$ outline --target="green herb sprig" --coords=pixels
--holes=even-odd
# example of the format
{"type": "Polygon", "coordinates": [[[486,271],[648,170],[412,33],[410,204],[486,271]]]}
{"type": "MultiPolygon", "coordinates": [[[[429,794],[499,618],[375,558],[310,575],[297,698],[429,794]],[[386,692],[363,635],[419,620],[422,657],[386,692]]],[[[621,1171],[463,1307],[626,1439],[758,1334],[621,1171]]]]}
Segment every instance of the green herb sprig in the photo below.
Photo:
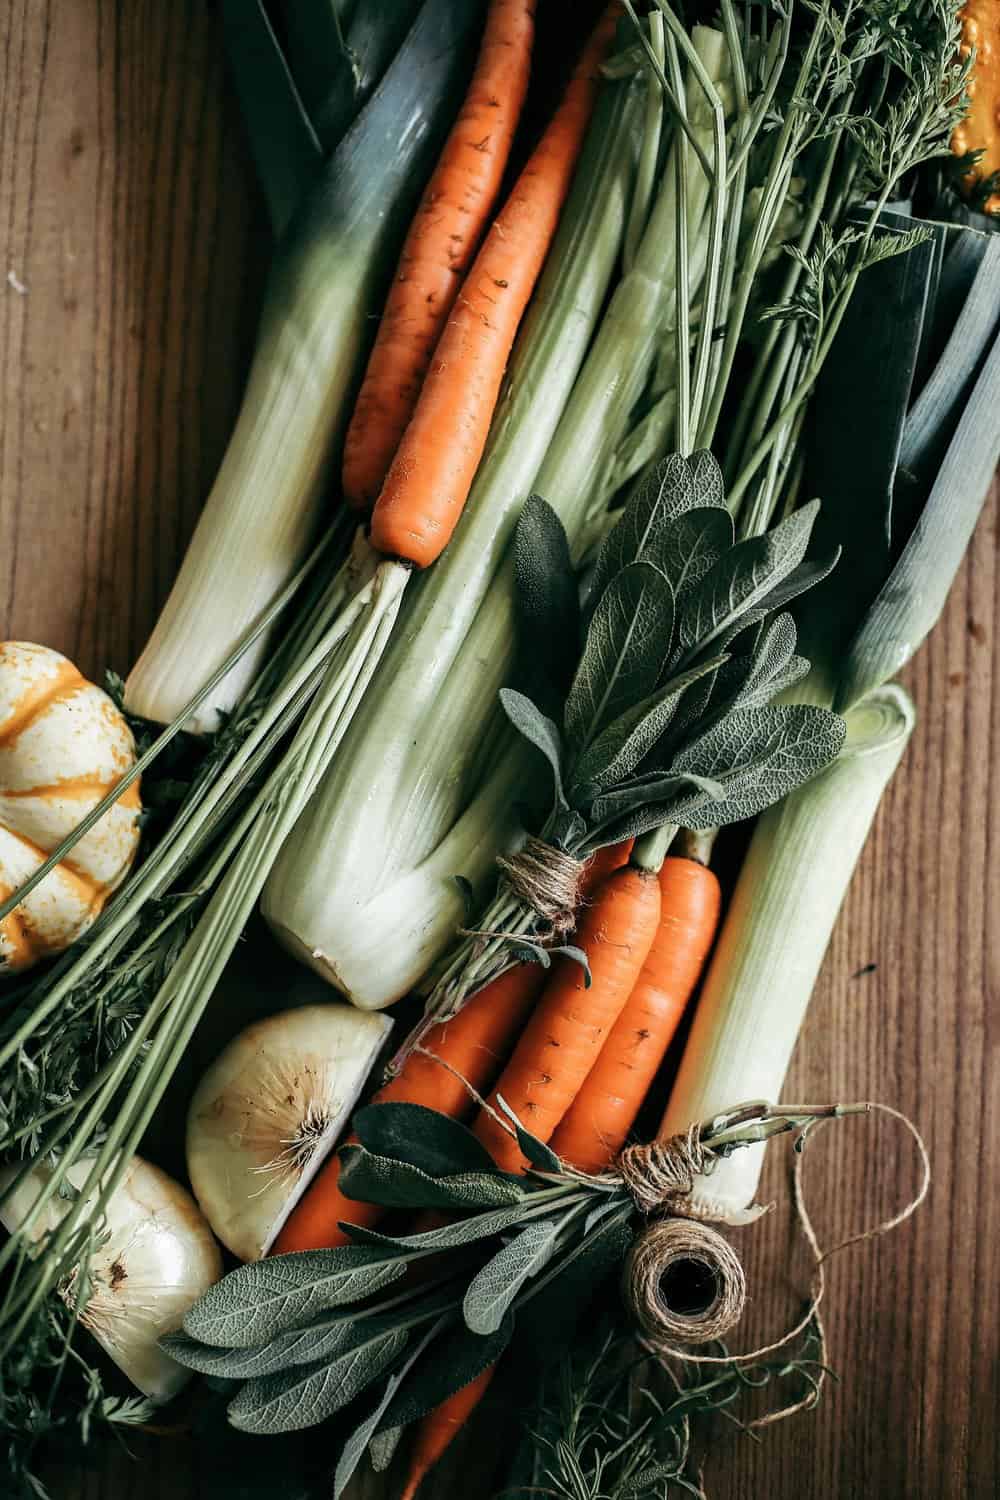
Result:
{"type": "MultiPolygon", "coordinates": [[[[537,495],[526,504],[516,535],[515,564],[520,598],[521,686],[501,690],[502,705],[514,726],[549,761],[554,801],[538,835],[544,843],[581,861],[606,845],[665,829],[651,857],[656,867],[677,827],[712,828],[753,817],[833,761],[844,740],[844,721],[822,707],[775,701],[806,674],[809,662],[796,654],[796,629],[785,606],[828,574],[838,554],[816,561],[805,558],[819,503],[804,506],[765,534],[737,542],[717,462],[708,452],[664,459],[638,488],[601,547],[582,609],[565,534],[553,510],[537,495]]],[[[555,951],[529,903],[505,881],[472,935],[459,944],[430,994],[419,1030],[459,1009],[463,999],[525,953],[547,965],[555,951]]]]}
{"type": "MultiPolygon", "coordinates": [[[[511,1128],[531,1166],[523,1177],[500,1172],[476,1137],[464,1126],[422,1105],[382,1104],[361,1109],[353,1122],[359,1142],[341,1148],[341,1187],[348,1196],[389,1208],[452,1209],[463,1217],[429,1230],[393,1235],[345,1223],[352,1245],[277,1256],[239,1267],[206,1292],[163,1346],[177,1361],[203,1374],[240,1383],[228,1404],[229,1421],[240,1430],[264,1435],[300,1430],[343,1413],[348,1433],[337,1474],[335,1495],[339,1496],[368,1446],[380,1462],[397,1431],[426,1414],[496,1361],[511,1341],[520,1312],[544,1292],[546,1342],[572,1330],[576,1314],[596,1286],[621,1264],[642,1219],[618,1174],[594,1177],[575,1172],[507,1112],[511,1128]]],[[[720,1157],[781,1131],[810,1129],[821,1110],[802,1114],[744,1105],[705,1124],[701,1143],[720,1157]]],[[[530,1337],[533,1319],[519,1325],[520,1338],[530,1337]]]]}

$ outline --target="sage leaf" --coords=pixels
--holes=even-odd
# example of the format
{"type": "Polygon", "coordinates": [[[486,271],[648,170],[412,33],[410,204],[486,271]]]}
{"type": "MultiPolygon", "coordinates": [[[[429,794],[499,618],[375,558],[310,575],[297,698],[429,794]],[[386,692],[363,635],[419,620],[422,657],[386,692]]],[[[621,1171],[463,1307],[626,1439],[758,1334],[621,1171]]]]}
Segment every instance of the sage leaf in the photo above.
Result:
{"type": "Polygon", "coordinates": [[[557,1248],[562,1221],[558,1219],[543,1219],[527,1225],[478,1272],[467,1288],[462,1308],[465,1324],[473,1333],[484,1335],[496,1332],[524,1283],[544,1268],[557,1248]]]}
{"type": "Polygon", "coordinates": [[[367,1416],[349,1435],[343,1444],[335,1472],[333,1498],[339,1500],[350,1481],[365,1451],[380,1425],[385,1414],[410,1371],[436,1336],[441,1325],[436,1324],[424,1334],[423,1338],[413,1347],[399,1369],[391,1374],[379,1399],[367,1416]]]}
{"type": "Polygon", "coordinates": [[[357,1337],[358,1320],[350,1314],[341,1314],[300,1329],[291,1329],[266,1343],[247,1348],[218,1348],[188,1337],[182,1333],[169,1334],[159,1341],[161,1347],[180,1364],[204,1374],[214,1374],[236,1379],[248,1379],[283,1371],[294,1365],[319,1360],[348,1347],[357,1337]]]}
{"type": "Polygon", "coordinates": [[[655,689],[670,649],[674,614],[672,592],[664,575],[648,562],[635,562],[626,567],[607,585],[591,621],[582,657],[566,703],[566,733],[573,747],[583,750],[604,727],[655,689]]]}
{"type": "Polygon", "coordinates": [[[227,1408],[230,1424],[242,1431],[265,1435],[294,1431],[317,1425],[344,1407],[384,1373],[407,1345],[407,1331],[397,1328],[378,1332],[337,1357],[247,1382],[227,1408]]]}
{"type": "Polygon", "coordinates": [[[729,658],[722,653],[670,679],[653,693],[615,720],[595,739],[574,768],[571,798],[586,805],[597,790],[613,785],[627,777],[651,750],[670,724],[686,688],[703,676],[718,669],[729,658]]]}
{"type": "Polygon", "coordinates": [[[354,1119],[354,1129],[363,1147],[374,1154],[406,1162],[424,1172],[434,1176],[494,1170],[494,1160],[473,1133],[462,1124],[436,1110],[412,1103],[387,1102],[369,1105],[357,1112],[354,1119]]]}
{"type": "Polygon", "coordinates": [[[588,595],[588,603],[593,609],[598,605],[609,583],[630,564],[649,556],[658,532],[672,515],[683,509],[694,488],[688,463],[681,455],[673,454],[659,463],[642,481],[623,509],[621,516],[607,536],[599,551],[588,595]]]}
{"type": "Polygon", "coordinates": [[[727,510],[716,507],[697,507],[683,512],[672,518],[661,528],[649,553],[649,557],[668,577],[678,605],[686,599],[723,555],[734,546],[734,527],[732,517],[727,510]]]}
{"type": "Polygon", "coordinates": [[[351,1246],[274,1256],[238,1267],[207,1290],[185,1315],[182,1328],[191,1337],[212,1345],[245,1348],[268,1341],[287,1329],[334,1307],[349,1304],[372,1295],[402,1275],[407,1263],[398,1253],[385,1248],[351,1246]]]}
{"type": "Polygon", "coordinates": [[[561,736],[557,725],[549,718],[525,695],[513,689],[502,688],[499,695],[503,709],[514,728],[544,755],[552,770],[557,805],[563,807],[567,806],[563,789],[562,776],[562,749],[561,736]]]}
{"type": "Polygon", "coordinates": [[[593,1209],[594,1221],[560,1257],[557,1272],[554,1266],[546,1274],[544,1288],[533,1289],[526,1295],[540,1298],[538,1315],[534,1315],[530,1301],[519,1325],[519,1343],[534,1347],[536,1356],[546,1362],[559,1355],[571,1339],[578,1323],[605,1278],[620,1267],[632,1241],[635,1212],[630,1202],[619,1197],[615,1201],[616,1211],[593,1209]]]}
{"type": "Polygon", "coordinates": [[[365,1227],[346,1224],[345,1228],[358,1243],[373,1249],[383,1246],[385,1251],[394,1250],[401,1256],[407,1251],[414,1252],[451,1249],[493,1236],[522,1222],[533,1207],[531,1194],[527,1192],[517,1206],[472,1214],[467,1218],[416,1234],[392,1236],[365,1227]]]}
{"type": "Polygon", "coordinates": [[[509,1312],[496,1333],[484,1336],[471,1333],[461,1321],[446,1326],[416,1362],[382,1416],[379,1425],[380,1430],[396,1426],[405,1426],[425,1416],[497,1362],[510,1342],[514,1326],[513,1317],[509,1312]]]}
{"type": "Polygon", "coordinates": [[[840,716],[810,705],[800,704],[736,710],[678,754],[673,765],[719,780],[725,789],[723,800],[695,797],[672,808],[671,820],[694,830],[740,821],[757,814],[799,786],[836,758],[844,742],[847,727],[840,716]]]}
{"type": "Polygon", "coordinates": [[[525,504],[517,526],[514,551],[518,652],[517,683],[550,714],[558,715],[579,658],[580,636],[579,590],[564,526],[552,507],[538,495],[531,495],[525,504]]]}
{"type": "Polygon", "coordinates": [[[387,1207],[487,1209],[520,1203],[526,1190],[515,1178],[490,1170],[435,1177],[406,1162],[377,1155],[351,1143],[340,1150],[342,1164],[339,1185],[346,1196],[387,1207]]]}
{"type": "MultiPolygon", "coordinates": [[[[542,1170],[554,1172],[562,1172],[562,1163],[557,1155],[551,1148],[528,1131],[523,1125],[513,1110],[503,1098],[497,1095],[497,1107],[508,1119],[514,1128],[517,1140],[523,1154],[532,1165],[542,1170]]],[[[589,967],[585,962],[584,966],[589,974],[589,967]]]]}
{"type": "Polygon", "coordinates": [[[704,727],[734,709],[761,705],[770,700],[776,690],[771,685],[792,659],[796,642],[796,628],[792,615],[784,613],[775,617],[761,634],[759,643],[752,654],[734,657],[719,672],[715,681],[708,718],[703,718],[704,727]]]}
{"type": "Polygon", "coordinates": [[[779,585],[803,560],[819,505],[819,501],[811,501],[768,532],[735,544],[712,566],[679,614],[676,659],[684,663],[739,626],[753,608],[775,593],[779,585]]]}
{"type": "MultiPolygon", "coordinates": [[[[590,813],[594,824],[599,826],[643,808],[651,808],[657,804],[675,805],[694,792],[719,803],[725,799],[725,787],[721,781],[693,773],[680,773],[645,778],[626,783],[595,800],[590,813]]],[[[669,821],[680,821],[670,816],[669,821]]]]}
{"type": "Polygon", "coordinates": [[[386,1430],[373,1436],[369,1444],[369,1454],[374,1471],[379,1473],[384,1472],[389,1468],[404,1431],[400,1425],[386,1430]]]}
{"type": "Polygon", "coordinates": [[[692,454],[689,460],[689,466],[692,482],[692,492],[695,504],[700,507],[712,506],[724,509],[726,505],[724,481],[720,466],[711,450],[701,449],[692,454]]]}

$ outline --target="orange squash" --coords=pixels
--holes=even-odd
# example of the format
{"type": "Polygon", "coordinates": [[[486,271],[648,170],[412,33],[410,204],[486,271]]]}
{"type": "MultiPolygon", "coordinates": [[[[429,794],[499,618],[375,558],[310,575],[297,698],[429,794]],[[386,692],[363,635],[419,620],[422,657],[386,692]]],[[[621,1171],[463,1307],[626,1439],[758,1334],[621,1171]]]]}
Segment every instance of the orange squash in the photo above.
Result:
{"type": "MultiPolygon", "coordinates": [[[[45,858],[135,764],[135,745],[126,721],[106,692],[84,678],[68,659],[52,649],[24,642],[4,642],[0,644],[0,900],[5,900],[40,867],[45,858]]],[[[0,972],[22,969],[67,947],[88,927],[127,872],[139,844],[139,784],[134,782],[73,850],[0,924],[0,972]]]]}

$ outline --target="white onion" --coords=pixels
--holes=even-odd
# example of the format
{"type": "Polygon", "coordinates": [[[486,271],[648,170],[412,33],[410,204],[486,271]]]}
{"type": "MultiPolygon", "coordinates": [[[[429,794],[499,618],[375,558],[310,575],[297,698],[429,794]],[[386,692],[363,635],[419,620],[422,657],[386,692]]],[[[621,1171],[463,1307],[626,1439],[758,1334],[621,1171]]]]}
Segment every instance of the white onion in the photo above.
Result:
{"type": "MultiPolygon", "coordinates": [[[[186,1311],[222,1273],[220,1250],[190,1194],[164,1171],[135,1155],[108,1203],[101,1236],[92,1253],[88,1270],[93,1289],[80,1313],[80,1321],[134,1385],[157,1404],[171,1399],[192,1376],[157,1346],[160,1337],[179,1328],[186,1311]]],[[[0,1222],[11,1234],[19,1228],[49,1175],[49,1168],[39,1164],[2,1205],[0,1222]]],[[[57,1226],[70,1204],[54,1194],[27,1234],[32,1243],[57,1226]]],[[[92,1170],[92,1162],[85,1159],[73,1164],[67,1175],[72,1186],[79,1188],[92,1170]]],[[[76,1294],[72,1277],[61,1290],[66,1303],[74,1306],[76,1294]]],[[[0,1177],[0,1187],[9,1184],[17,1171],[10,1167],[0,1177]]]]}
{"type": "Polygon", "coordinates": [[[187,1130],[187,1171],[200,1206],[219,1239],[242,1261],[257,1260],[268,1252],[284,1222],[341,1133],[393,1023],[389,1018],[335,1002],[285,1011],[244,1029],[224,1050],[203,1076],[190,1105],[187,1130]]]}

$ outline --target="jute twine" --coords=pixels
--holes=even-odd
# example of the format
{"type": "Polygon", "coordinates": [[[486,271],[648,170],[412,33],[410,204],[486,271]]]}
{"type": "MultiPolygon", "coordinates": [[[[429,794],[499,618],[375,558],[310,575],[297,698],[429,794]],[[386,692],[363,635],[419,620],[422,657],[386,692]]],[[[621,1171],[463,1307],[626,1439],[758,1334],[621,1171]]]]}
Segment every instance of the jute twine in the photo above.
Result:
{"type": "Polygon", "coordinates": [[[517,851],[508,856],[498,856],[497,863],[504,879],[519,899],[536,914],[552,936],[561,936],[573,930],[580,899],[580,880],[587,863],[540,839],[529,835],[517,851]]]}
{"type": "Polygon", "coordinates": [[[755,1363],[788,1345],[813,1325],[819,1345],[814,1384],[802,1399],[747,1424],[752,1427],[767,1426],[816,1404],[825,1374],[827,1348],[820,1308],[825,1292],[825,1263],[849,1246],[876,1239],[910,1218],[926,1197],[930,1184],[930,1161],[921,1134],[910,1119],[889,1105],[867,1102],[851,1111],[886,1114],[901,1124],[913,1138],[919,1154],[921,1177],[916,1194],[899,1212],[849,1236],[827,1250],[822,1250],[804,1199],[804,1143],[828,1118],[814,1118],[800,1129],[793,1154],[792,1189],[795,1217],[815,1263],[806,1308],[801,1318],[779,1338],[745,1353],[714,1356],[689,1352],[678,1345],[711,1343],[737,1324],[744,1311],[747,1293],[745,1274],[738,1255],[720,1233],[698,1218],[689,1218],[695,1176],[710,1174],[716,1160],[709,1143],[699,1139],[699,1127],[669,1141],[627,1148],[619,1158],[618,1171],[641,1213],[666,1213],[639,1234],[625,1260],[623,1293],[645,1346],[656,1355],[691,1362],[722,1365],[755,1363]],[[695,1308],[671,1305],[671,1271],[683,1270],[683,1281],[704,1290],[704,1302],[695,1308]]]}

